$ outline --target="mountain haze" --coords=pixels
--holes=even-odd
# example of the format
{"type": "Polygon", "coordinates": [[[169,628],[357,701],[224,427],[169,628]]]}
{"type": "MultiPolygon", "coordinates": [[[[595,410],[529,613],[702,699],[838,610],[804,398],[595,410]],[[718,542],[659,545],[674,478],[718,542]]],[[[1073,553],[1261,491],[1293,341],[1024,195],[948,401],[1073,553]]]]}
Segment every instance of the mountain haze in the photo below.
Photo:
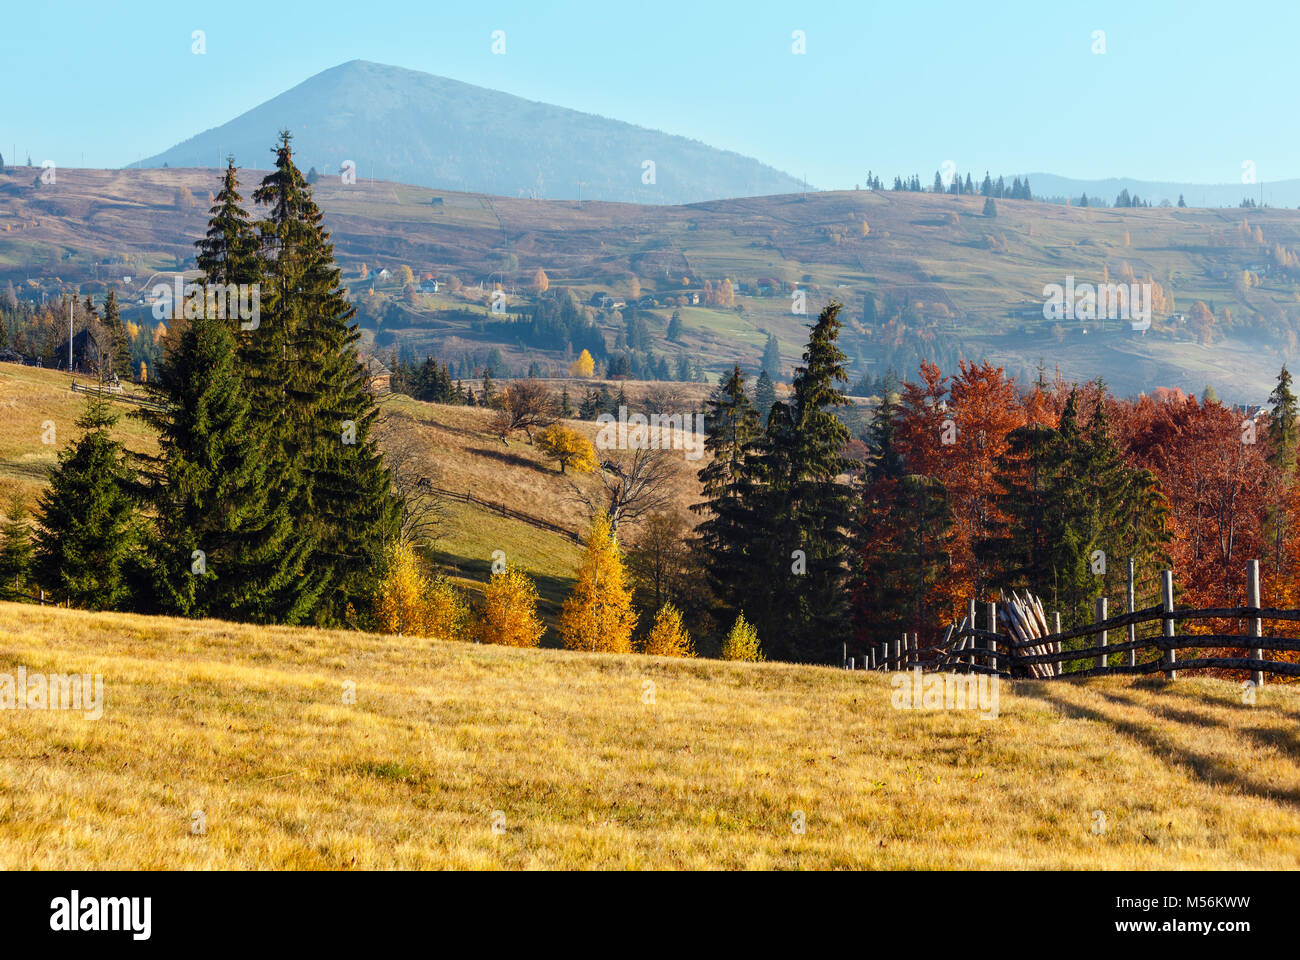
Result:
{"type": "Polygon", "coordinates": [[[337,174],[344,161],[355,162],[357,177],[396,181],[434,188],[512,196],[570,199],[586,199],[654,204],[695,202],[732,197],[791,193],[804,188],[800,181],[755,160],[696,141],[403,68],[355,60],[324,71],[221,126],[201,133],[134,166],[169,167],[217,166],[231,152],[240,166],[267,167],[278,130],[292,130],[297,161],[304,171],[313,165],[323,174],[337,174]],[[645,160],[654,162],[654,183],[643,183],[645,160]]]}
{"type": "Polygon", "coordinates": [[[1207,184],[1151,181],[1120,177],[1093,180],[1068,178],[1041,172],[1028,175],[1035,196],[1040,198],[1067,196],[1077,201],[1083,193],[1112,205],[1122,189],[1156,205],[1167,199],[1170,204],[1176,204],[1181,195],[1188,206],[1201,207],[1236,207],[1245,199],[1275,207],[1300,207],[1300,178],[1268,182],[1257,176],[1260,182],[1207,184]]]}

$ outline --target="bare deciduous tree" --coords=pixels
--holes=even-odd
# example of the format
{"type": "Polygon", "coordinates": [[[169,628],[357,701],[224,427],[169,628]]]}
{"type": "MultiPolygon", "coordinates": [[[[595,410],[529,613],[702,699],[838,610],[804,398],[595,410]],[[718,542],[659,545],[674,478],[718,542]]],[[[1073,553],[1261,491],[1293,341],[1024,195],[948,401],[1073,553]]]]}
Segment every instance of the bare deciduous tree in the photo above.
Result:
{"type": "Polygon", "coordinates": [[[681,412],[686,408],[685,397],[682,391],[677,385],[670,383],[657,383],[649,388],[644,397],[644,406],[646,414],[671,414],[681,412]]]}
{"type": "Polygon", "coordinates": [[[446,515],[444,500],[437,491],[440,475],[432,461],[427,444],[410,424],[403,424],[401,414],[387,412],[375,424],[375,434],[393,479],[393,487],[402,504],[399,526],[399,540],[403,545],[435,540],[446,515]]]}
{"type": "Polygon", "coordinates": [[[602,510],[608,515],[612,530],[617,532],[620,523],[634,523],[645,515],[665,509],[674,499],[673,481],[680,468],[673,451],[657,449],[635,449],[615,459],[604,459],[595,475],[599,482],[590,492],[571,480],[570,485],[593,516],[602,510]]]}
{"type": "Polygon", "coordinates": [[[508,384],[498,399],[498,414],[492,419],[491,428],[504,442],[508,442],[509,433],[523,429],[531,442],[533,438],[532,429],[547,427],[556,421],[556,404],[545,385],[533,378],[508,384]]]}

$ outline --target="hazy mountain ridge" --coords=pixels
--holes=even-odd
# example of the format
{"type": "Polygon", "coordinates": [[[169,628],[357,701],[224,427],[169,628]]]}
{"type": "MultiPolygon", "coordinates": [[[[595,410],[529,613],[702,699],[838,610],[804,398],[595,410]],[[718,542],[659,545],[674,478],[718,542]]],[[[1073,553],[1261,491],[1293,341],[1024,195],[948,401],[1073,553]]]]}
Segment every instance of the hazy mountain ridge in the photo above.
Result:
{"type": "Polygon", "coordinates": [[[800,180],[739,154],[715,149],[701,142],[408,69],[354,60],[323,72],[231,120],[131,166],[216,166],[230,152],[242,166],[265,167],[278,130],[291,129],[300,166],[336,174],[344,161],[354,161],[357,176],[470,192],[563,199],[592,199],[650,204],[695,202],[737,196],[789,193],[803,188],[800,180]],[[649,179],[645,162],[653,161],[653,183],[649,179]]]}
{"type": "Polygon", "coordinates": [[[1028,174],[1034,196],[1043,198],[1059,196],[1077,199],[1086,193],[1090,199],[1100,199],[1111,205],[1123,189],[1155,205],[1164,200],[1175,205],[1181,195],[1189,207],[1236,207],[1246,198],[1275,207],[1300,207],[1300,179],[1290,179],[1273,182],[1202,184],[1165,181],[1149,181],[1126,177],[1116,177],[1101,179],[1075,179],[1040,172],[1028,174]]]}

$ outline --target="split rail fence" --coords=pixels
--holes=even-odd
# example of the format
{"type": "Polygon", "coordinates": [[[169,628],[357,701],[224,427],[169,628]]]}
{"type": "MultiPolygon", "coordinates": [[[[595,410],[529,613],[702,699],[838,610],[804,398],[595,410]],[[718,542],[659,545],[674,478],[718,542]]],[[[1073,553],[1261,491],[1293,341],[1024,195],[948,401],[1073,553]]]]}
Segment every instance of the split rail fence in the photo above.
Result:
{"type": "Polygon", "coordinates": [[[1251,560],[1248,567],[1246,606],[1192,609],[1175,607],[1173,571],[1161,571],[1161,603],[1141,609],[1134,609],[1133,565],[1130,561],[1127,610],[1118,616],[1107,616],[1107,598],[1098,599],[1094,623],[1062,631],[1059,613],[1052,613],[1050,629],[1030,636],[1023,627],[1023,609],[1037,605],[1036,620],[1045,622],[1041,604],[1015,596],[999,613],[999,603],[968,601],[967,617],[949,627],[943,640],[933,647],[919,648],[915,634],[903,634],[897,639],[875,645],[865,657],[845,658],[846,669],[904,670],[916,667],[931,670],[993,674],[1006,678],[1044,679],[1119,674],[1162,674],[1176,679],[1180,672],[1209,669],[1246,671],[1258,687],[1267,675],[1300,677],[1300,663],[1265,658],[1266,653],[1293,653],[1300,650],[1300,637],[1264,636],[1264,622],[1300,622],[1300,610],[1260,607],[1259,561],[1251,560]],[[1243,633],[1186,633],[1180,629],[1184,624],[1217,620],[1237,620],[1245,623],[1243,633]],[[1159,624],[1160,629],[1147,636],[1138,636],[1140,625],[1159,624]],[[1179,657],[1186,651],[1209,651],[1211,655],[1179,657]],[[1222,651],[1241,650],[1239,656],[1223,656],[1222,651]],[[1014,604],[1018,612],[1008,617],[1008,607],[1014,604]]]}
{"type": "Polygon", "coordinates": [[[476,496],[469,491],[461,492],[429,484],[426,488],[433,494],[453,501],[482,506],[503,517],[514,519],[536,527],[562,535],[579,544],[584,543],[583,537],[577,532],[568,528],[539,517],[508,507],[505,503],[490,501],[476,496]]]}

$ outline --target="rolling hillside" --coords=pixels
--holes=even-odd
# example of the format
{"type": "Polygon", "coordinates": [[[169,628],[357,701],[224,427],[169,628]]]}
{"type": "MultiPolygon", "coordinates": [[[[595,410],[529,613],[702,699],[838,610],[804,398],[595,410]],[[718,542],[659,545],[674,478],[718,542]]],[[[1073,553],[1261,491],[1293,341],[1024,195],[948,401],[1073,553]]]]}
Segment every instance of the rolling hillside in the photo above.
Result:
{"type": "MultiPolygon", "coordinates": [[[[737,358],[753,364],[770,331],[779,338],[786,370],[798,362],[809,316],[834,295],[849,304],[843,342],[858,375],[893,363],[908,375],[920,356],[990,358],[1027,380],[1041,363],[1076,380],[1102,375],[1122,394],[1166,385],[1197,392],[1210,383],[1226,401],[1261,402],[1282,362],[1296,357],[1300,310],[1294,270],[1277,265],[1274,254],[1300,251],[1300,212],[1275,209],[1094,209],[1025,201],[998,201],[996,218],[984,217],[981,197],[862,191],[765,197],[676,206],[547,201],[462,194],[364,179],[348,186],[326,177],[315,186],[353,294],[398,298],[400,286],[375,280],[380,269],[410,266],[417,276],[458,277],[479,292],[503,281],[514,312],[528,308],[527,284],[537,267],[545,268],[553,288],[567,287],[585,302],[595,290],[629,298],[633,282],[665,306],[650,312],[652,344],[658,354],[698,357],[714,375],[737,358]],[[1219,324],[1208,344],[1184,322],[1157,315],[1152,330],[1137,334],[1124,321],[1052,323],[1041,317],[1045,285],[1117,279],[1126,268],[1170,291],[1179,315],[1203,300],[1219,324]],[[672,301],[727,278],[742,286],[731,308],[681,307],[684,335],[678,344],[663,336],[672,301]],[[882,329],[862,314],[867,294],[908,317],[899,329],[882,329]],[[806,291],[808,314],[791,313],[791,285],[806,291]]],[[[216,182],[215,170],[59,171],[56,183],[36,187],[26,167],[0,173],[0,281],[11,280],[31,298],[70,287],[101,291],[110,283],[133,302],[163,275],[192,263],[192,242],[204,230],[208,194],[216,182]]],[[[518,364],[526,358],[508,332],[482,328],[486,307],[463,299],[419,299],[397,339],[443,355],[502,346],[518,364]]],[[[608,311],[598,315],[611,347],[621,323],[608,311]]],[[[541,358],[557,366],[566,360],[554,352],[541,358]]],[[[260,174],[244,171],[246,192],[260,174]]]]}
{"type": "Polygon", "coordinates": [[[0,769],[0,869],[776,868],[939,869],[996,868],[1293,869],[1300,865],[1300,754],[1294,736],[1300,698],[1292,688],[1266,687],[1256,707],[1241,706],[1237,684],[1209,680],[1004,683],[996,719],[970,711],[893,710],[890,675],[772,664],[740,664],[503,648],[359,634],[0,605],[0,670],[100,674],[105,688],[102,719],[63,710],[7,713],[0,769]]]}
{"type": "MultiPolygon", "coordinates": [[[[434,535],[431,555],[439,570],[473,593],[489,578],[493,552],[499,550],[537,580],[544,619],[553,627],[561,604],[570,591],[582,548],[576,540],[586,534],[589,510],[579,491],[594,491],[591,477],[562,476],[521,433],[507,445],[489,431],[490,410],[424,403],[399,395],[388,395],[381,399],[381,436],[415,452],[419,468],[439,489],[472,496],[475,502],[444,501],[441,505],[442,517],[434,535]],[[500,504],[570,532],[570,536],[500,514],[500,504]]],[[[59,450],[78,435],[74,424],[84,407],[85,396],[71,392],[69,377],[57,371],[0,362],[0,516],[16,493],[33,509],[59,450]],[[55,444],[44,444],[47,423],[53,423],[55,444]]],[[[688,506],[699,499],[698,462],[682,458],[675,461],[671,508],[694,522],[688,506]]],[[[153,435],[121,405],[117,435],[131,451],[155,452],[153,435]]],[[[599,425],[574,419],[566,423],[594,440],[599,425]]],[[[551,632],[543,642],[554,645],[559,642],[551,632]]],[[[635,401],[638,384],[628,391],[635,401]]]]}

